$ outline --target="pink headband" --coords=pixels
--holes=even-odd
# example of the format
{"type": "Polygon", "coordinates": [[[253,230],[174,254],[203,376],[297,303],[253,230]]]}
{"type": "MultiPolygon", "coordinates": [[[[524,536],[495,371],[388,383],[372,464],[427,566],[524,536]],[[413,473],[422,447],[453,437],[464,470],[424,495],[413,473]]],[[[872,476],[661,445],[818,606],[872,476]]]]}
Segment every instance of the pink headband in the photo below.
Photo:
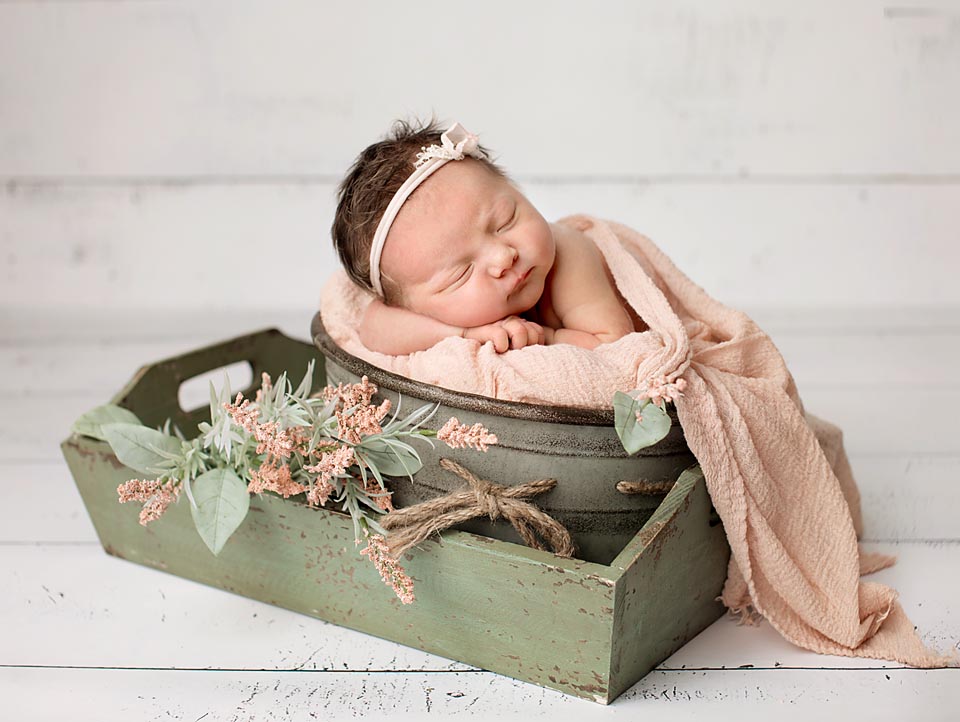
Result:
{"type": "Polygon", "coordinates": [[[388,205],[375,232],[370,253],[370,281],[379,297],[384,295],[381,282],[380,259],[385,241],[390,228],[404,202],[421,183],[434,172],[450,160],[461,160],[468,155],[478,159],[487,158],[479,148],[479,139],[477,135],[469,133],[460,123],[456,122],[441,135],[441,146],[434,144],[424,148],[418,153],[414,171],[399,188],[388,205]]]}

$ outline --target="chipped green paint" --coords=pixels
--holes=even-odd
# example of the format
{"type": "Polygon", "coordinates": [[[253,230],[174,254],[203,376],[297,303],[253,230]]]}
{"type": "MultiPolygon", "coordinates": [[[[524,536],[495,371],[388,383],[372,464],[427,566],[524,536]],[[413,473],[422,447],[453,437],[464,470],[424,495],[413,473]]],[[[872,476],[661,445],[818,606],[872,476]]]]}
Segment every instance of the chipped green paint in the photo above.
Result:
{"type": "MultiPolygon", "coordinates": [[[[417,602],[405,606],[384,586],[372,565],[356,551],[350,517],[270,493],[252,499],[249,515],[215,558],[194,529],[186,502],[176,504],[146,528],[138,524],[138,505],[117,503],[116,486],[136,474],[119,463],[106,443],[72,435],[60,445],[104,549],[111,555],[482,668],[606,704],[720,615],[723,609],[714,599],[722,587],[729,553],[721,525],[709,525],[710,504],[698,466],[686,470],[643,527],[609,565],[559,557],[524,546],[461,531],[448,531],[405,555],[403,564],[416,583],[417,602]]],[[[147,424],[159,424],[169,415],[187,433],[204,417],[204,409],[188,414],[177,408],[177,387],[186,378],[245,359],[253,366],[255,380],[263,370],[275,377],[285,368],[297,373],[310,358],[317,358],[316,386],[324,385],[323,358],[310,346],[271,329],[143,368],[112,401],[131,409],[147,424]]]]}

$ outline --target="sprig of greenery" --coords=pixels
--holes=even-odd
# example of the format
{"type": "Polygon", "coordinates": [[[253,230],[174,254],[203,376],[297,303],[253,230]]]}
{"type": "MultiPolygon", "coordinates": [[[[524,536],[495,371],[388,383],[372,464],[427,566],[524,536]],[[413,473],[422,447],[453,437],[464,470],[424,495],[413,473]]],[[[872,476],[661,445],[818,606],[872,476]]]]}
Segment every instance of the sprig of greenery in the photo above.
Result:
{"type": "Polygon", "coordinates": [[[671,420],[665,409],[665,399],[659,405],[652,402],[650,398],[637,398],[629,394],[617,391],[614,397],[613,403],[615,418],[615,429],[626,452],[632,455],[659,442],[668,434],[672,424],[671,420]]]}
{"type": "Polygon", "coordinates": [[[161,430],[148,428],[130,411],[113,405],[103,405],[81,416],[72,427],[74,432],[108,442],[120,461],[141,474],[152,475],[159,483],[172,482],[178,494],[181,485],[189,499],[196,528],[211,552],[217,555],[247,514],[251,482],[272,469],[289,471],[289,488],[276,490],[286,496],[299,485],[301,494],[315,488],[320,475],[305,468],[344,445],[352,449],[356,463],[323,480],[332,487],[328,500],[352,516],[357,541],[365,539],[371,532],[385,534],[377,519],[385,512],[390,493],[383,477],[406,475],[410,477],[422,468],[422,461],[415,448],[401,439],[417,437],[430,440],[437,432],[420,428],[440,408],[426,405],[399,419],[399,405],[389,422],[377,433],[364,436],[356,444],[339,437],[340,426],[358,413],[363,403],[339,409],[343,395],[331,387],[311,396],[314,365],[311,361],[300,384],[294,390],[285,372],[272,385],[267,375],[256,398],[246,406],[247,413],[255,411],[256,423],[245,429],[229,412],[240,407],[241,395],[232,401],[228,377],[219,391],[210,383],[210,421],[198,424],[199,435],[187,441],[177,428],[171,436],[169,419],[161,430]],[[288,440],[294,431],[307,442],[295,446],[284,460],[264,448],[264,440],[256,435],[266,428],[288,440]]]}
{"type": "Polygon", "coordinates": [[[614,398],[615,422],[616,431],[626,451],[631,455],[662,440],[668,433],[671,427],[671,420],[666,411],[666,403],[675,402],[684,396],[683,392],[687,387],[688,381],[678,374],[671,380],[664,374],[649,377],[640,387],[626,394],[617,391],[614,398]]]}

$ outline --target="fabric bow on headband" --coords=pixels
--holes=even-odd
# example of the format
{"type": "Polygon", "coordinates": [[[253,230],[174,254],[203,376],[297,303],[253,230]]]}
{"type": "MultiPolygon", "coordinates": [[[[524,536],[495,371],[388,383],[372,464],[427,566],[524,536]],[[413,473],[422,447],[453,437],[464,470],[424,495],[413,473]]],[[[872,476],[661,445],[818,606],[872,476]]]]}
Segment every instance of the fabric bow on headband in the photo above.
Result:
{"type": "Polygon", "coordinates": [[[449,160],[462,160],[467,155],[480,159],[486,158],[485,154],[479,150],[479,137],[475,134],[468,132],[461,124],[457,122],[441,135],[442,147],[435,144],[422,148],[421,152],[417,154],[417,160],[414,166],[418,168],[432,158],[437,158],[449,160]]]}
{"type": "Polygon", "coordinates": [[[480,149],[478,136],[467,131],[459,122],[456,122],[441,135],[441,145],[434,144],[423,147],[415,162],[415,169],[393,196],[380,220],[374,235],[370,252],[370,282],[378,296],[384,297],[381,281],[380,260],[387,234],[402,205],[417,187],[432,173],[451,160],[462,160],[467,156],[485,160],[486,156],[480,149]]]}

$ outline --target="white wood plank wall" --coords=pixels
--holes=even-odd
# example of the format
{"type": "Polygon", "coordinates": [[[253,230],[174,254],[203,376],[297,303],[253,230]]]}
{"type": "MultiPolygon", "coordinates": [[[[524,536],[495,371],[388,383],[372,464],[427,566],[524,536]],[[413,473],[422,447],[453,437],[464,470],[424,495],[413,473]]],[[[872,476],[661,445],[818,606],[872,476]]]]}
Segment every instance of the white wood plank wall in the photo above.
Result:
{"type": "Polygon", "coordinates": [[[958,215],[960,200],[960,3],[792,2],[564,2],[408,3],[49,1],[0,2],[0,181],[1,305],[47,308],[311,307],[336,263],[329,236],[336,183],[355,155],[385,132],[395,117],[434,112],[478,132],[549,219],[583,211],[624,221],[649,235],[710,293],[739,308],[960,305],[958,215]],[[255,273],[257,293],[236,293],[236,283],[266,257],[299,272],[296,285],[283,272],[255,273]]]}
{"type": "Polygon", "coordinates": [[[356,154],[400,117],[434,113],[476,131],[549,220],[581,211],[625,222],[648,235],[713,296],[754,316],[782,350],[809,410],[841,425],[862,494],[869,549],[900,554],[900,563],[870,579],[893,585],[925,641],[942,649],[960,638],[960,445],[956,367],[960,339],[960,0],[580,2],[374,3],[129,0],[0,0],[0,491],[0,616],[0,720],[221,719],[412,719],[427,715],[552,719],[637,718],[952,720],[960,718],[960,670],[917,671],[892,663],[814,655],[787,644],[767,624],[751,630],[721,619],[607,709],[113,559],[104,554],[56,446],[76,416],[110,397],[141,364],[272,324],[304,339],[324,283],[337,266],[329,237],[336,184],[356,154]]]}

